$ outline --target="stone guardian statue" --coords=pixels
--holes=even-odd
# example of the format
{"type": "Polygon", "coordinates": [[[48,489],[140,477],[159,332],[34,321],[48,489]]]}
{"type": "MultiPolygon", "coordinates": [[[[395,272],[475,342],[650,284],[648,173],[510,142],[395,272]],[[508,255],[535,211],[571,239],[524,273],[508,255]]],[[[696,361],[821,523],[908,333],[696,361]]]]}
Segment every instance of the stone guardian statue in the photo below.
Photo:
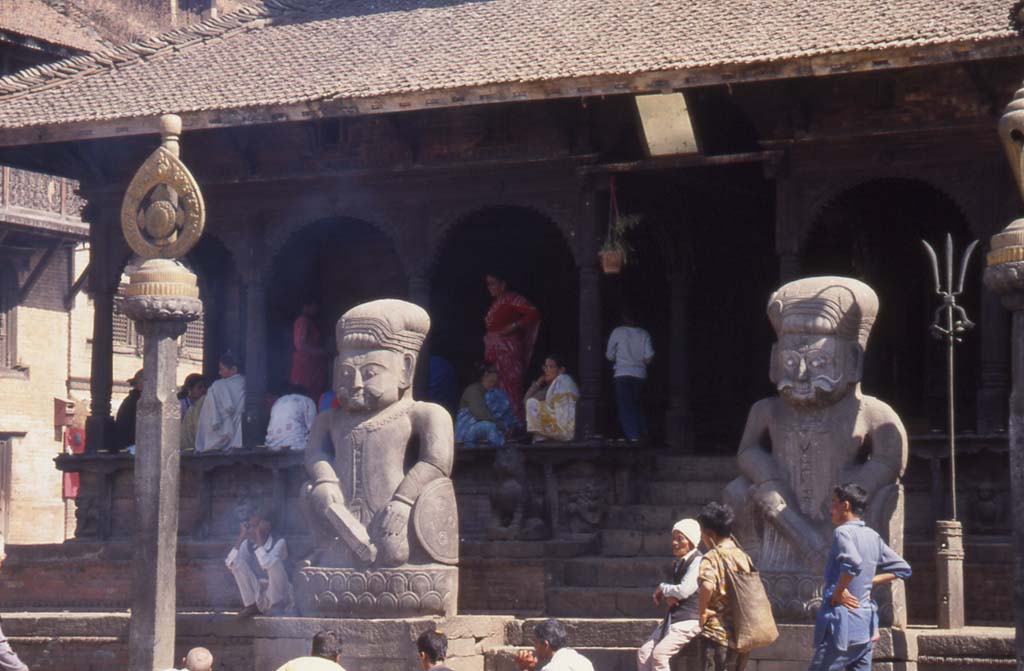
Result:
{"type": "MultiPolygon", "coordinates": [[[[778,338],[772,350],[770,377],[779,395],[757,401],[750,410],[737,455],[741,476],[727,486],[726,497],[737,511],[739,540],[754,558],[765,582],[778,620],[792,622],[811,621],[821,600],[822,575],[832,535],[829,510],[832,487],[838,483],[857,482],[870,493],[864,521],[878,532],[895,551],[902,552],[903,496],[900,482],[908,457],[906,433],[901,421],[890,405],[862,393],[860,388],[866,344],[878,310],[878,297],[868,285],[853,279],[838,277],[810,277],[785,284],[770,299],[766,311],[778,338]]],[[[882,625],[905,623],[902,586],[875,590],[882,625]]]]}
{"type": "Polygon", "coordinates": [[[404,301],[387,299],[362,304],[343,314],[335,329],[339,348],[333,385],[341,406],[318,415],[313,425],[305,454],[305,464],[309,479],[302,491],[303,508],[316,540],[317,551],[299,574],[296,587],[302,614],[378,617],[455,613],[457,594],[458,519],[451,475],[454,453],[452,417],[439,405],[412,400],[412,386],[417,356],[430,327],[429,316],[422,308],[404,301]]]}

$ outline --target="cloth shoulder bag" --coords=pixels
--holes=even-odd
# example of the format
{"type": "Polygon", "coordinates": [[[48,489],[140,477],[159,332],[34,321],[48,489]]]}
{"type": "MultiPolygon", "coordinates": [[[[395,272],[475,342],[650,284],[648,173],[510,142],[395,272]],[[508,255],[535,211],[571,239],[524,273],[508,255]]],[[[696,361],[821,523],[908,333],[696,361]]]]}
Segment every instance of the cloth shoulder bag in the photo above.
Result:
{"type": "Polygon", "coordinates": [[[759,573],[748,555],[751,568],[749,573],[734,570],[728,561],[722,558],[726,577],[728,598],[733,614],[733,630],[729,635],[729,646],[741,652],[746,652],[772,644],[778,637],[779,633],[772,612],[771,605],[759,573]]]}

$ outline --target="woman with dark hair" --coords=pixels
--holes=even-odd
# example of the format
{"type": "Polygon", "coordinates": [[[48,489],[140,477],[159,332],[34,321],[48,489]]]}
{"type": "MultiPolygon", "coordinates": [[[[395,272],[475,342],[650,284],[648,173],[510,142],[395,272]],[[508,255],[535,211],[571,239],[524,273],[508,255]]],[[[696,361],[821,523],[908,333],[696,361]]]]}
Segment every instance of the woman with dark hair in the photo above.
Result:
{"type": "Polygon", "coordinates": [[[177,394],[180,404],[182,421],[184,419],[188,410],[201,398],[206,394],[207,388],[207,384],[202,374],[198,373],[192,373],[187,376],[177,394]]]}
{"type": "Polygon", "coordinates": [[[455,424],[455,441],[470,447],[481,441],[498,446],[504,445],[507,435],[522,425],[511,409],[510,397],[498,385],[498,375],[496,366],[490,362],[478,365],[479,379],[463,391],[455,424]]]}
{"type": "Polygon", "coordinates": [[[484,338],[485,360],[496,365],[499,387],[505,391],[511,401],[513,411],[517,417],[523,417],[522,390],[524,373],[532,355],[540,323],[540,312],[520,294],[508,290],[506,280],[494,273],[489,273],[485,278],[488,291],[493,300],[484,320],[486,332],[484,338]]]}
{"type": "Polygon", "coordinates": [[[527,431],[534,435],[534,442],[550,439],[562,441],[572,440],[575,434],[575,417],[576,403],[579,397],[578,387],[566,370],[564,359],[556,355],[550,355],[545,359],[542,375],[533,384],[527,392],[525,402],[527,431]]]}

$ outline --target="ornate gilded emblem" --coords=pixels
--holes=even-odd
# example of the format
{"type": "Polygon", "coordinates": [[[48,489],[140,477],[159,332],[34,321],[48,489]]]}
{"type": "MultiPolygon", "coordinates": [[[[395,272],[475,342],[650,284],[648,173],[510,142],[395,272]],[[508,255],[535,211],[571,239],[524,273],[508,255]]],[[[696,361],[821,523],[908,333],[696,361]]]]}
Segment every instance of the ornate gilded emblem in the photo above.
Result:
{"type": "Polygon", "coordinates": [[[127,189],[121,211],[122,231],[130,247],[143,258],[181,258],[194,246],[201,236],[205,221],[205,205],[197,181],[179,158],[179,137],[181,130],[181,119],[174,115],[166,115],[160,119],[163,144],[152,153],[138,170],[127,189]]]}

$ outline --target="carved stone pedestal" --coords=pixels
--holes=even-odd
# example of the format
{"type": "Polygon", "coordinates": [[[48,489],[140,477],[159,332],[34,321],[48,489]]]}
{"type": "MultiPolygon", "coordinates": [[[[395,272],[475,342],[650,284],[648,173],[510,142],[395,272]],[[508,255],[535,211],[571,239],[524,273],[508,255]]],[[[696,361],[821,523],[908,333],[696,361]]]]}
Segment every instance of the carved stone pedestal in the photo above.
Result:
{"type": "Polygon", "coordinates": [[[942,629],[957,629],[964,627],[964,599],[963,566],[964,555],[963,544],[963,529],[961,523],[955,520],[938,520],[936,526],[937,554],[936,558],[938,613],[938,626],[942,629]]]}
{"type": "Polygon", "coordinates": [[[433,615],[454,616],[457,610],[458,567],[439,564],[367,569],[306,567],[298,572],[294,585],[297,605],[302,615],[308,617],[318,616],[362,618],[388,618],[433,615]]]}

